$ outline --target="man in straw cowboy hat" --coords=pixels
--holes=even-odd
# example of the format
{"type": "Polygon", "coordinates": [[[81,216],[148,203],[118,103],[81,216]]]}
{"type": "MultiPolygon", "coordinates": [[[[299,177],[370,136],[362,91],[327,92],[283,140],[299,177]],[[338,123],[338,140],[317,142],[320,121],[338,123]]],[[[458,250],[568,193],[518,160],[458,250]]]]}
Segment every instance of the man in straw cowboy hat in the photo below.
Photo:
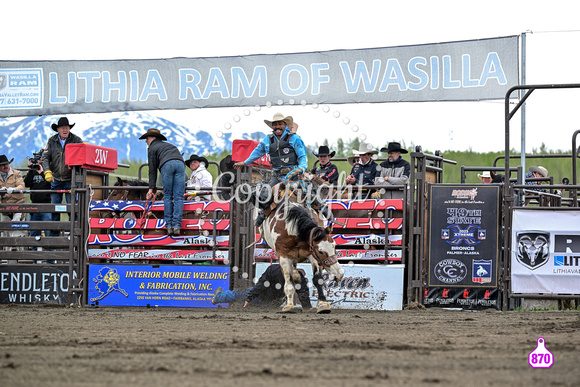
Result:
{"type": "MultiPolygon", "coordinates": [[[[374,185],[374,181],[377,174],[377,164],[373,159],[379,152],[370,144],[364,142],[359,144],[359,150],[353,150],[353,156],[348,158],[348,162],[353,166],[350,174],[345,178],[345,183],[351,185],[374,185]]],[[[371,195],[373,191],[371,190],[363,189],[362,192],[365,193],[365,197],[371,195]]]]}
{"type": "MultiPolygon", "coordinates": [[[[530,166],[529,169],[528,173],[526,173],[524,177],[525,179],[544,178],[548,177],[548,171],[545,167],[541,166],[530,166]]],[[[538,185],[542,184],[542,182],[537,180],[530,180],[525,182],[526,185],[538,185]]],[[[539,191],[546,192],[547,190],[536,188],[533,190],[539,191]]],[[[532,189],[534,188],[529,188],[532,189]]]]}
{"type": "MultiPolygon", "coordinates": [[[[378,175],[375,179],[375,185],[389,186],[390,185],[407,185],[410,176],[411,168],[410,163],[402,158],[401,154],[409,153],[406,149],[402,148],[399,142],[389,142],[387,147],[381,148],[381,152],[387,153],[388,159],[380,164],[378,168],[378,175]]],[[[400,199],[404,197],[405,191],[399,190],[391,190],[381,189],[381,197],[384,199],[400,199]]]]}
{"type": "MultiPolygon", "coordinates": [[[[61,117],[56,124],[51,125],[52,130],[58,133],[49,138],[44,152],[42,156],[42,168],[44,171],[45,180],[51,184],[51,190],[61,190],[67,191],[71,189],[72,181],[72,171],[65,163],[66,146],[69,144],[79,143],[83,142],[81,138],[70,131],[76,124],[70,124],[67,117],[61,117]]],[[[61,204],[63,193],[51,192],[51,204],[61,204]]],[[[52,212],[52,221],[60,221],[60,212],[52,212]]],[[[50,236],[59,236],[61,231],[55,230],[50,230],[50,236]]],[[[66,192],[65,197],[66,203],[71,203],[71,194],[66,192]]]]}
{"type": "MultiPolygon", "coordinates": [[[[25,184],[23,179],[19,170],[13,169],[10,165],[14,159],[8,160],[7,155],[0,155],[0,203],[15,204],[20,204],[25,203],[25,198],[23,193],[12,193],[12,190],[25,190],[25,184]]],[[[1,220],[4,222],[17,222],[22,221],[22,213],[1,213],[1,220]]],[[[8,236],[24,236],[24,231],[7,231],[8,236]]],[[[5,246],[4,250],[9,250],[5,246]]]]}
{"type": "Polygon", "coordinates": [[[328,146],[323,145],[319,147],[318,152],[313,151],[312,153],[318,158],[319,162],[319,166],[318,166],[312,170],[312,173],[318,176],[331,184],[337,185],[339,175],[338,168],[329,160],[335,155],[335,151],[330,151],[328,146]]]}
{"type": "MultiPolygon", "coordinates": [[[[239,161],[234,164],[234,168],[238,169],[250,164],[265,155],[269,154],[273,172],[268,185],[272,187],[279,183],[288,179],[296,178],[297,175],[305,171],[307,167],[307,153],[306,148],[300,136],[295,133],[293,118],[290,116],[285,116],[281,113],[276,113],[271,120],[264,120],[265,124],[272,129],[273,133],[266,136],[262,140],[256,147],[245,161],[239,161]]],[[[271,192],[263,189],[258,193],[260,206],[262,210],[268,207],[271,200],[271,192]]],[[[266,217],[263,211],[260,211],[255,223],[258,228],[266,217]]]]}
{"type": "Polygon", "coordinates": [[[477,175],[483,184],[491,184],[493,181],[494,176],[491,175],[493,174],[489,171],[483,171],[482,173],[477,175]]]}
{"type": "Polygon", "coordinates": [[[181,231],[181,227],[184,203],[185,183],[185,163],[179,150],[173,145],[166,142],[167,138],[157,129],[151,128],[138,139],[145,139],[148,147],[149,187],[147,195],[147,200],[152,200],[155,194],[157,179],[157,170],[160,170],[164,194],[164,216],[166,224],[167,234],[170,236],[179,236],[181,231]]]}
{"type": "MultiPolygon", "coordinates": [[[[213,182],[213,178],[211,174],[207,169],[209,165],[209,161],[204,157],[192,154],[189,159],[184,162],[192,171],[189,179],[186,183],[187,187],[197,189],[204,188],[211,189],[213,182]]],[[[206,200],[210,200],[212,195],[202,195],[197,197],[206,200]]]]}

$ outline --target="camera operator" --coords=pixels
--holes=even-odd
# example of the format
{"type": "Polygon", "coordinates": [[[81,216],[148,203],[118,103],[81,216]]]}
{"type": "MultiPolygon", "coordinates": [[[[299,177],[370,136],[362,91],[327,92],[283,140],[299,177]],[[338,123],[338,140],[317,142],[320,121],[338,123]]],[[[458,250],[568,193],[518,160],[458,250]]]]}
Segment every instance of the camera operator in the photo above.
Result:
{"type": "MultiPolygon", "coordinates": [[[[29,169],[24,179],[25,186],[33,190],[51,190],[51,184],[45,180],[43,172],[44,172],[40,161],[42,157],[43,149],[42,149],[37,153],[33,153],[33,158],[28,159],[28,165],[29,169]]],[[[31,193],[30,198],[32,203],[51,203],[51,194],[48,192],[44,193],[31,193]]],[[[30,213],[30,221],[43,221],[48,222],[52,220],[51,213],[30,213]]],[[[35,230],[30,231],[30,235],[35,237],[41,235],[42,230],[35,230]]],[[[45,230],[45,236],[48,236],[49,230],[45,230]]],[[[31,247],[30,250],[37,250],[37,247],[31,247]]]]}
{"type": "MultiPolygon", "coordinates": [[[[0,155],[0,203],[21,204],[25,202],[24,194],[20,193],[12,193],[13,190],[22,190],[25,188],[23,179],[19,170],[13,169],[10,165],[13,159],[9,160],[6,155],[0,155]]],[[[4,222],[18,222],[22,220],[22,213],[3,213],[0,219],[4,222]]],[[[2,233],[12,237],[18,237],[26,235],[23,231],[8,231],[2,233]]],[[[11,248],[3,246],[3,250],[10,250],[11,248]]],[[[21,247],[11,249],[20,250],[24,249],[21,247]]]]}

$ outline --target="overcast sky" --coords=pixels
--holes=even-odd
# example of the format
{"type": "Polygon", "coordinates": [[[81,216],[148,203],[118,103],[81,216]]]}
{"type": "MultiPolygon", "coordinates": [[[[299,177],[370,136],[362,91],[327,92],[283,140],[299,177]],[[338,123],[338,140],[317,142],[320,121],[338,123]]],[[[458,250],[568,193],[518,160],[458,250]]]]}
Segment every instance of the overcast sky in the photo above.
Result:
{"type": "MultiPolygon", "coordinates": [[[[580,25],[577,1],[530,2],[526,1],[424,1],[402,2],[378,1],[298,1],[288,2],[258,1],[214,1],[210,2],[103,0],[98,2],[70,1],[15,1],[2,3],[3,27],[2,60],[148,59],[159,58],[227,56],[303,52],[410,45],[517,35],[527,31],[527,84],[580,83],[580,25]]],[[[369,104],[321,106],[279,106],[256,108],[224,108],[153,112],[195,130],[199,128],[220,135],[227,130],[235,133],[268,129],[263,122],[279,111],[294,118],[300,125],[300,133],[309,146],[327,139],[334,143],[337,137],[348,139],[357,136],[380,147],[393,140],[421,145],[428,150],[451,150],[500,151],[504,149],[504,101],[454,103],[448,102],[369,104]]],[[[527,102],[526,150],[530,151],[544,143],[548,148],[570,150],[573,131],[580,129],[580,91],[536,91],[527,102]]],[[[512,121],[511,147],[520,149],[520,120],[518,114],[512,121]]],[[[84,117],[75,115],[74,120],[82,126],[84,117]]]]}

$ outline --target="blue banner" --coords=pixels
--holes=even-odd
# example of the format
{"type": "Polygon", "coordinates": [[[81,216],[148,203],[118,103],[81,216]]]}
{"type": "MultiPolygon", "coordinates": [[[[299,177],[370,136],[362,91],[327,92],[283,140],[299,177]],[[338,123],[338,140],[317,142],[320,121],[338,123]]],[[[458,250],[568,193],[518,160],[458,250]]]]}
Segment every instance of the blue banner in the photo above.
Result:
{"type": "Polygon", "coordinates": [[[215,289],[220,287],[228,290],[230,275],[229,267],[221,266],[184,266],[166,265],[162,266],[138,265],[96,265],[89,265],[89,277],[88,304],[93,305],[123,306],[206,307],[217,307],[210,302],[215,289]]]}

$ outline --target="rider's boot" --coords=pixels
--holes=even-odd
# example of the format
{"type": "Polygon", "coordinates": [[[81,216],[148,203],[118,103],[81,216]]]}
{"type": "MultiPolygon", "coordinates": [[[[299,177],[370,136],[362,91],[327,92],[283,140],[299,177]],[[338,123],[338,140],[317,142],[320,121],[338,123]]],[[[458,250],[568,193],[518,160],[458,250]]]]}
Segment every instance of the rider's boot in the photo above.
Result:
{"type": "Polygon", "coordinates": [[[256,192],[256,194],[258,201],[259,212],[255,220],[255,226],[258,227],[262,224],[266,217],[264,210],[268,208],[272,204],[273,198],[268,186],[263,186],[259,192],[256,192]]]}

